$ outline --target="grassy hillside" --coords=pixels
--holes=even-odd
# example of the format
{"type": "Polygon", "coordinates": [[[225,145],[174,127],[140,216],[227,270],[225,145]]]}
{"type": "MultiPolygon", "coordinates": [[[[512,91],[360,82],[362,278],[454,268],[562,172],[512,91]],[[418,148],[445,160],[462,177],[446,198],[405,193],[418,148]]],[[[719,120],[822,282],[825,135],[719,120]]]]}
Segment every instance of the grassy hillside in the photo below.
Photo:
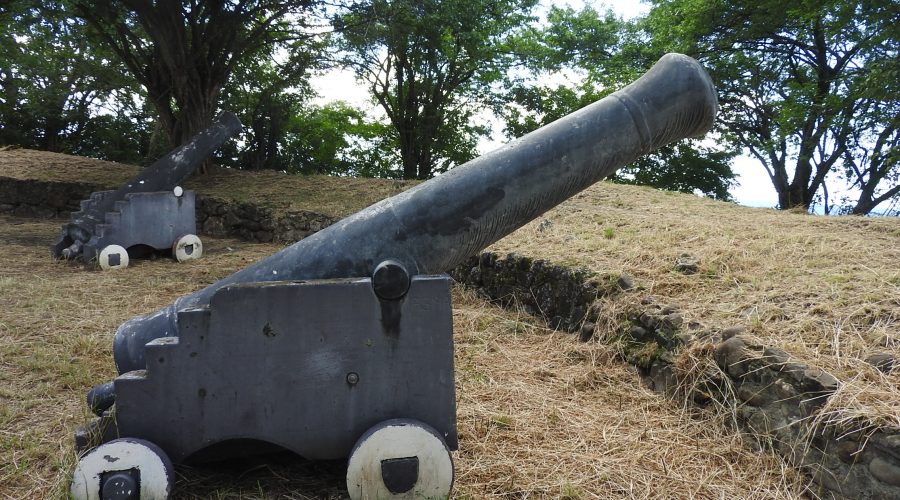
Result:
{"type": "MultiPolygon", "coordinates": [[[[764,345],[779,346],[797,358],[831,372],[844,382],[827,407],[828,418],[900,427],[900,369],[885,375],[863,360],[874,353],[900,354],[900,219],[824,217],[751,208],[644,188],[600,183],[495,244],[491,250],[516,253],[604,273],[631,274],[638,290],[609,299],[599,338],[611,337],[623,320],[625,310],[648,295],[679,306],[699,337],[740,325],[764,345]],[[675,261],[684,253],[697,263],[696,274],[675,271],[675,261]]],[[[644,388],[631,368],[617,360],[615,348],[601,342],[579,343],[572,336],[554,333],[521,312],[499,310],[457,289],[455,314],[458,411],[462,447],[457,459],[457,492],[461,498],[505,497],[572,498],[696,497],[789,498],[803,496],[805,480],[769,453],[757,453],[727,429],[727,416],[689,410],[644,388]]],[[[279,246],[209,238],[205,259],[181,266],[164,259],[140,263],[120,273],[101,273],[49,261],[46,250],[60,224],[2,217],[0,225],[0,389],[0,493],[14,498],[61,495],[74,463],[71,445],[72,428],[88,420],[83,395],[91,385],[113,377],[110,336],[120,322],[168,303],[277,250],[279,246]]],[[[219,171],[188,183],[203,195],[261,203],[277,209],[302,209],[343,216],[409,186],[401,182],[219,171]]],[[[341,491],[340,468],[291,462],[236,464],[224,473],[209,469],[180,469],[180,494],[197,499],[217,495],[316,497],[341,491]]],[[[0,177],[88,182],[113,187],[137,173],[135,167],[28,150],[0,151],[0,177]]]]}
{"type": "MultiPolygon", "coordinates": [[[[204,195],[242,202],[250,202],[272,208],[276,212],[288,210],[308,210],[338,217],[349,215],[379,200],[397,193],[415,184],[409,181],[374,179],[342,178],[318,175],[310,176],[294,176],[272,171],[248,172],[214,167],[208,175],[191,177],[184,185],[204,195]]],[[[24,149],[0,150],[0,177],[86,183],[116,189],[141,170],[134,166],[56,153],[24,149]]]]}
{"type": "MultiPolygon", "coordinates": [[[[726,430],[724,417],[685,409],[644,387],[630,366],[618,361],[611,348],[599,343],[581,343],[572,335],[550,331],[528,315],[489,306],[469,293],[458,289],[454,293],[455,360],[460,451],[456,453],[456,498],[716,498],[800,498],[805,480],[772,455],[745,447],[739,436],[726,430]]],[[[165,258],[136,262],[121,272],[92,271],[48,259],[47,242],[57,233],[58,223],[0,217],[0,386],[0,498],[64,498],[76,459],[72,446],[73,429],[91,418],[83,399],[88,388],[116,376],[111,353],[111,335],[122,321],[160,307],[277,250],[278,246],[207,237],[204,259],[181,265],[165,258]]],[[[179,467],[176,498],[344,498],[343,464],[308,464],[290,456],[230,462],[212,467],[179,467]]]]}
{"type": "MultiPolygon", "coordinates": [[[[763,345],[780,347],[797,358],[832,373],[845,382],[831,401],[836,418],[862,417],[874,425],[900,426],[900,369],[886,375],[864,361],[869,355],[888,352],[900,359],[900,218],[826,217],[741,206],[646,188],[600,183],[582,193],[494,245],[491,250],[516,253],[601,271],[628,272],[642,289],[632,300],[652,295],[664,303],[675,303],[684,310],[686,323],[700,322],[697,332],[701,337],[732,326],[744,326],[763,345]],[[699,262],[695,275],[676,271],[674,263],[684,253],[699,262]]],[[[620,301],[608,305],[611,312],[630,306],[620,301]]],[[[619,327],[614,320],[609,328],[619,327]]]]}

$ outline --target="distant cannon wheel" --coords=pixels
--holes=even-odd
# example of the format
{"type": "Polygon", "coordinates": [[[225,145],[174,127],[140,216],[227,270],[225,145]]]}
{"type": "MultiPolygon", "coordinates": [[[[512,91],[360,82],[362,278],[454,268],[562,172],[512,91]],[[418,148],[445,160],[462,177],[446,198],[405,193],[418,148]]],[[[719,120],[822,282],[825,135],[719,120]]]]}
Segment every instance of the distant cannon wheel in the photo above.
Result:
{"type": "Polygon", "coordinates": [[[174,480],[171,461],[161,449],[152,443],[142,440],[125,438],[111,441],[99,446],[81,458],[76,466],[70,492],[76,500],[97,500],[101,499],[122,500],[165,500],[170,494],[174,480]]]}
{"type": "Polygon", "coordinates": [[[347,486],[351,499],[385,498],[396,499],[444,499],[449,498],[454,479],[453,463],[450,452],[440,434],[429,426],[419,421],[407,419],[397,419],[383,422],[370,429],[357,441],[349,458],[347,474],[347,486]]]}
{"type": "Polygon", "coordinates": [[[122,246],[113,244],[105,247],[101,250],[98,259],[100,267],[104,270],[123,269],[127,267],[129,263],[129,257],[126,249],[122,246]]]}
{"type": "Polygon", "coordinates": [[[202,256],[203,250],[202,242],[198,236],[191,234],[180,236],[173,244],[172,251],[173,255],[178,262],[183,262],[198,259],[202,256]]]}

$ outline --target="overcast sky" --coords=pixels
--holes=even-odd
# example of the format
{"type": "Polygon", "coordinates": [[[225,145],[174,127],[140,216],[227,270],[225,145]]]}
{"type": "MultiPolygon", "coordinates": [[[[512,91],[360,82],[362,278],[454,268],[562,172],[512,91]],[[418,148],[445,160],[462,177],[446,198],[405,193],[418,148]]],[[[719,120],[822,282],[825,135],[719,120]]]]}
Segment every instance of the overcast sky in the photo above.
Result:
{"type": "MultiPolygon", "coordinates": [[[[734,161],[733,168],[738,178],[739,186],[730,191],[738,203],[751,206],[774,207],[777,203],[777,196],[766,173],[758,162],[746,156],[741,156],[734,161]]],[[[321,96],[314,101],[319,104],[337,100],[342,100],[352,105],[371,110],[378,116],[384,116],[378,109],[374,108],[369,98],[366,88],[356,83],[352,74],[347,71],[335,71],[314,79],[313,86],[321,96]]],[[[608,6],[620,17],[627,19],[646,14],[649,10],[649,6],[635,0],[610,0],[591,2],[576,0],[552,1],[544,0],[541,8],[546,9],[549,5],[568,6],[578,9],[589,3],[599,10],[605,10],[608,6]]],[[[484,140],[479,144],[479,152],[484,153],[494,149],[505,141],[499,121],[487,114],[483,114],[478,118],[491,121],[494,129],[492,138],[484,140]]]]}

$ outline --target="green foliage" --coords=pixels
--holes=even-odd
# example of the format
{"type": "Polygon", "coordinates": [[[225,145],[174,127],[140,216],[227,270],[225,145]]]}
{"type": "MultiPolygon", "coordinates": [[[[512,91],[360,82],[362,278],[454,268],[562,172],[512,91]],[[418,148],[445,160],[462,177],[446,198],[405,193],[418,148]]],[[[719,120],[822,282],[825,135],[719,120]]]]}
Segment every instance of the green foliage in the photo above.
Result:
{"type": "Polygon", "coordinates": [[[95,1],[71,0],[76,14],[87,22],[102,45],[113,53],[146,90],[148,99],[155,109],[160,123],[174,148],[210,124],[219,104],[220,93],[239,64],[251,57],[255,59],[271,57],[275,50],[300,37],[305,27],[304,22],[314,0],[261,0],[241,2],[187,1],[165,1],[155,2],[132,0],[120,2],[111,0],[95,1]]]}
{"type": "MultiPolygon", "coordinates": [[[[555,73],[561,71],[577,72],[578,82],[553,86],[513,83],[507,96],[508,105],[496,108],[506,123],[506,134],[510,137],[518,137],[590,104],[636,79],[663,55],[648,44],[638,25],[623,22],[615,18],[611,12],[601,13],[589,7],[580,11],[552,7],[548,14],[548,24],[542,29],[531,29],[515,40],[517,52],[523,56],[533,71],[555,73]]],[[[683,141],[646,156],[619,170],[611,179],[618,182],[652,186],[661,189],[700,194],[722,200],[731,200],[728,191],[735,181],[730,165],[735,153],[703,145],[698,141],[683,141]]]]}
{"type": "Polygon", "coordinates": [[[662,148],[653,154],[642,157],[618,171],[611,179],[620,183],[652,186],[671,191],[700,194],[717,200],[732,201],[729,191],[734,182],[734,175],[730,167],[731,162],[736,155],[734,151],[724,151],[709,147],[696,140],[686,140],[662,148]]]}
{"type": "Polygon", "coordinates": [[[0,13],[0,137],[0,144],[11,144],[53,151],[63,151],[117,161],[138,162],[143,158],[150,133],[150,120],[144,111],[129,96],[138,90],[136,85],[111,58],[110,54],[94,46],[82,22],[68,17],[67,2],[42,2],[38,7],[32,2],[9,2],[0,13]]]}
{"type": "Polygon", "coordinates": [[[809,207],[819,200],[826,212],[836,208],[826,189],[825,178],[840,176],[860,193],[856,200],[844,200],[843,212],[868,213],[879,203],[898,199],[900,188],[897,159],[898,127],[897,79],[900,14],[890,0],[864,0],[856,1],[816,0],[788,3],[771,0],[658,0],[645,24],[659,49],[682,51],[699,58],[711,72],[720,94],[721,119],[727,138],[751,153],[765,169],[779,195],[780,208],[809,207]]]}
{"type": "Polygon", "coordinates": [[[528,14],[536,0],[371,0],[353,6],[349,12],[336,17],[333,22],[339,32],[338,46],[342,53],[341,64],[354,70],[358,78],[366,82],[375,100],[385,112],[394,131],[404,178],[427,178],[474,157],[477,138],[486,133],[487,127],[473,123],[478,106],[488,99],[491,84],[500,80],[514,61],[505,47],[505,40],[529,19],[528,14]]]}
{"type": "Polygon", "coordinates": [[[396,167],[399,163],[395,143],[395,138],[389,125],[369,119],[363,112],[342,102],[337,102],[322,106],[309,106],[295,117],[295,132],[286,150],[286,155],[292,159],[288,172],[391,178],[400,177],[396,167]]]}

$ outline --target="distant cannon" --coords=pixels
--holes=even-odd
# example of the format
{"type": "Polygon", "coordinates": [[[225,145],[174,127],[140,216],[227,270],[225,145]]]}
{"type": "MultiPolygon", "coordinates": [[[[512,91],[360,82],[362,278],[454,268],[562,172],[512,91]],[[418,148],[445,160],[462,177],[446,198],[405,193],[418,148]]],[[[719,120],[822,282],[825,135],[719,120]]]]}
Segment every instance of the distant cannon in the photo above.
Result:
{"type": "Polygon", "coordinates": [[[140,483],[133,476],[169,479],[156,483],[140,481],[141,488],[153,484],[163,493],[171,488],[171,457],[177,462],[197,458],[215,448],[214,454],[250,452],[249,440],[274,444],[312,459],[349,457],[347,483],[352,498],[445,497],[454,482],[450,451],[457,448],[449,278],[440,274],[640,156],[681,138],[703,136],[712,126],[718,107],[711,79],[693,58],[669,53],[637,81],[606,98],[451,171],[365,209],[159,311],[127,321],[119,327],[114,340],[114,357],[120,376],[111,384],[98,386],[89,394],[89,403],[100,418],[75,436],[81,450],[105,442],[83,458],[76,470],[73,494],[140,483]],[[154,465],[106,466],[97,456],[124,457],[126,450],[154,465]]]}
{"type": "Polygon", "coordinates": [[[144,169],[134,178],[116,190],[92,193],[89,199],[82,201],[80,210],[72,214],[70,222],[64,225],[59,240],[50,247],[53,258],[70,260],[78,258],[87,261],[97,260],[103,269],[125,268],[128,263],[128,248],[140,245],[158,250],[171,250],[178,261],[197,259],[202,255],[202,244],[196,235],[195,198],[193,191],[184,191],[179,185],[216,149],[230,137],[241,131],[241,124],[234,114],[226,112],[220,115],[210,127],[196,135],[186,143],[144,169]]]}

